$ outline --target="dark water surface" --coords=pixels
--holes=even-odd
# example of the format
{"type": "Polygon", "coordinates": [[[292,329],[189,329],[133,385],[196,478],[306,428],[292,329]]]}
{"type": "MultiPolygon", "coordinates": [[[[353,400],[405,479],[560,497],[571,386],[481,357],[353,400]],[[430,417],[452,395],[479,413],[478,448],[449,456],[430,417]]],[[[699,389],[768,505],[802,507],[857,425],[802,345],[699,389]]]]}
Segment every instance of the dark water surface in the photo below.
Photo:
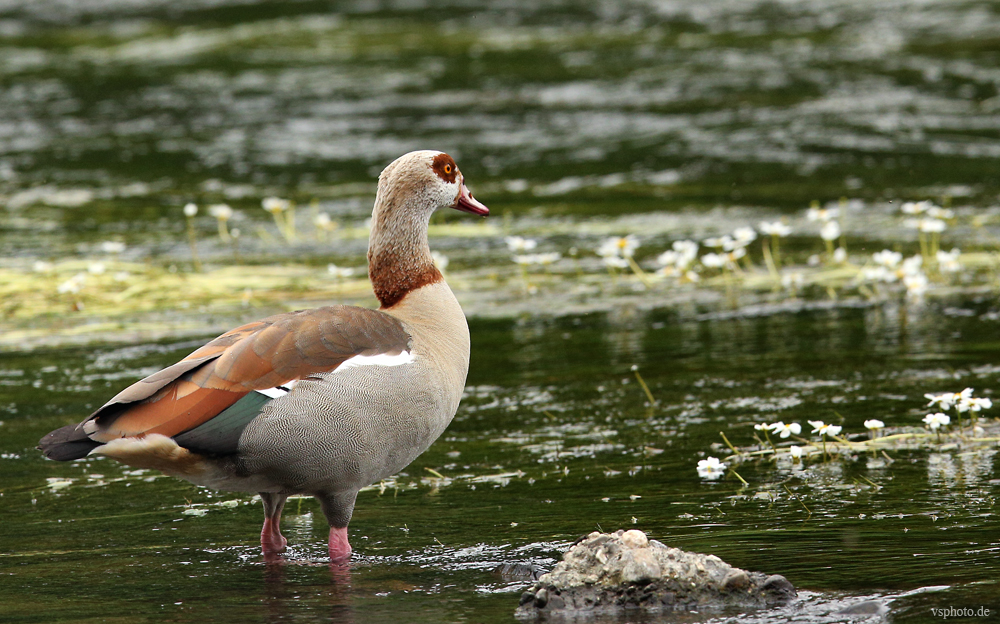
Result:
{"type": "Polygon", "coordinates": [[[789,211],[845,195],[869,200],[950,196],[989,205],[1000,191],[997,164],[1000,153],[1000,13],[996,2],[824,0],[776,3],[767,1],[543,0],[528,2],[289,2],[238,0],[8,0],[0,4],[0,186],[15,217],[2,224],[19,235],[2,239],[4,255],[45,256],[110,232],[131,244],[158,242],[155,253],[165,253],[185,227],[176,212],[185,201],[228,201],[254,221],[267,222],[259,198],[271,194],[323,200],[328,210],[362,218],[369,211],[373,177],[393,158],[414,148],[450,151],[495,211],[578,218],[737,204],[789,211]]]}
{"type": "Polygon", "coordinates": [[[505,581],[490,572],[501,563],[552,564],[567,543],[590,530],[638,527],[671,545],[718,555],[736,566],[783,573],[804,591],[800,603],[757,619],[779,622],[796,613],[807,621],[827,621],[830,613],[869,596],[898,598],[890,605],[896,621],[929,617],[930,607],[1000,605],[994,449],[969,453],[891,451],[892,462],[863,455],[797,469],[765,463],[740,466],[748,488],[731,479],[709,484],[699,481],[693,466],[724,429],[732,440],[749,441],[753,421],[844,418],[845,429],[858,432],[864,419],[879,417],[892,427],[920,422],[923,392],[969,385],[989,391],[997,382],[1000,326],[976,316],[911,315],[905,328],[885,309],[838,309],[719,321],[684,321],[669,313],[472,323],[474,345],[468,395],[444,437],[383,491],[362,492],[350,530],[357,554],[349,574],[333,573],[324,562],[326,525],[314,500],[290,501],[283,523],[292,548],[288,565],[264,566],[256,543],[263,510],[247,496],[213,493],[173,479],[135,473],[104,459],[63,465],[43,460],[32,446],[49,429],[77,419],[134,377],[186,354],[191,343],[8,354],[0,371],[0,404],[3,408],[0,597],[7,621],[333,621],[509,622],[523,583],[505,581]],[[638,363],[660,405],[651,413],[628,370],[638,363]],[[45,480],[72,479],[63,488],[45,480]]]}
{"type": "MultiPolygon", "coordinates": [[[[545,244],[564,253],[577,244],[593,263],[592,243],[618,226],[661,239],[712,235],[845,196],[872,202],[928,198],[994,217],[1000,185],[1000,6],[996,2],[828,0],[801,1],[276,2],[244,0],[8,0],[0,5],[0,267],[31,274],[33,261],[92,258],[100,240],[126,242],[125,260],[187,270],[184,202],[228,202],[244,235],[242,262],[364,263],[364,238],[279,245],[260,199],[273,194],[319,205],[345,228],[359,226],[370,213],[376,174],[390,160],[412,148],[450,151],[498,223],[523,233],[550,232],[545,244]]],[[[892,621],[940,621],[931,609],[1000,608],[1000,541],[995,504],[1000,488],[994,449],[899,451],[796,466],[763,462],[738,467],[745,480],[700,481],[694,465],[708,454],[724,458],[719,433],[749,445],[755,422],[826,420],[861,434],[864,420],[879,417],[890,427],[920,425],[927,393],[973,388],[990,397],[1000,375],[1000,325],[994,278],[975,295],[918,302],[807,304],[792,312],[732,313],[691,303],[649,312],[625,305],[590,315],[545,315],[563,304],[539,295],[517,319],[472,318],[473,355],[467,395],[448,432],[401,476],[360,495],[350,532],[356,555],[349,574],[326,565],[326,524],[312,499],[289,501],[283,527],[292,547],[287,565],[265,566],[258,549],[262,507],[248,495],[219,494],[101,460],[62,464],[44,461],[33,445],[50,429],[79,420],[123,387],[188,353],[210,335],[169,342],[13,349],[0,355],[0,622],[387,622],[510,622],[524,584],[490,572],[502,563],[553,564],[570,541],[595,529],[639,528],[670,545],[718,555],[735,566],[784,574],[802,590],[800,601],[781,611],[744,616],[749,622],[844,621],[837,611],[870,598],[888,602],[892,621]],[[659,403],[651,412],[630,370],[636,364],[659,403]]],[[[511,266],[498,227],[494,237],[434,239],[459,272],[511,266]]],[[[844,227],[870,251],[916,243],[861,206],[844,227]]],[[[230,263],[232,250],[215,239],[216,221],[202,212],[196,221],[205,262],[230,263]]],[[[948,230],[964,251],[996,248],[989,227],[948,230]]],[[[819,240],[788,244],[801,263],[819,240]]],[[[2,291],[0,317],[17,310],[2,291]]]]}

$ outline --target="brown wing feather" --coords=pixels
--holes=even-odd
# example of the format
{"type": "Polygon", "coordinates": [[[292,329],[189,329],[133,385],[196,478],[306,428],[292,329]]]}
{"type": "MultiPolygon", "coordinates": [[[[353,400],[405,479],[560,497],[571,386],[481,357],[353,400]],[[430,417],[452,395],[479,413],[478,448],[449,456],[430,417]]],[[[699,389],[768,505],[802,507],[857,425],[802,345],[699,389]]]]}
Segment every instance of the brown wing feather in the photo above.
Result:
{"type": "Polygon", "coordinates": [[[90,438],[100,442],[152,433],[174,436],[198,426],[221,412],[252,390],[267,389],[315,374],[334,370],[346,360],[356,355],[397,354],[409,348],[409,336],[397,319],[383,312],[350,306],[332,306],[277,315],[231,330],[198,349],[179,362],[130,386],[89,417],[82,425],[90,438]]]}
{"type": "Polygon", "coordinates": [[[114,397],[91,416],[108,416],[117,411],[115,405],[129,404],[148,399],[166,386],[186,373],[199,367],[211,360],[216,358],[228,348],[243,338],[265,327],[267,319],[236,328],[225,333],[193,352],[177,363],[159,371],[133,384],[114,397]]]}

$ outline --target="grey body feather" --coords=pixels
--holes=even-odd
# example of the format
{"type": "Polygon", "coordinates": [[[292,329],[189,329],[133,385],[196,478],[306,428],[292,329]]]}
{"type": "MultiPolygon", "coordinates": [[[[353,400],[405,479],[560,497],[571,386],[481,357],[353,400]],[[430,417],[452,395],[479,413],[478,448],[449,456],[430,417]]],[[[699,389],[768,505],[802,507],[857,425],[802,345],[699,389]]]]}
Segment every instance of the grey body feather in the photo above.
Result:
{"type": "Polygon", "coordinates": [[[360,489],[396,473],[425,451],[449,424],[458,408],[468,370],[469,334],[464,315],[447,285],[443,281],[415,290],[392,312],[411,335],[412,362],[396,366],[371,364],[346,368],[299,381],[288,394],[267,401],[241,433],[235,455],[211,459],[215,468],[202,484],[228,490],[313,495],[320,499],[331,526],[346,526],[353,509],[355,496],[360,489]]]}

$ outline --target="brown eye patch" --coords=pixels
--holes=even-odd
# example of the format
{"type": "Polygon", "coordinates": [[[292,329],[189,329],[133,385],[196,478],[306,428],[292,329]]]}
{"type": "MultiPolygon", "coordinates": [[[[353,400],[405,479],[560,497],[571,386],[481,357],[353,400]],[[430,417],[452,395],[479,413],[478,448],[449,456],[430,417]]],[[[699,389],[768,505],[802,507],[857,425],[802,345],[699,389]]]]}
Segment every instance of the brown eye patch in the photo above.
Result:
{"type": "Polygon", "coordinates": [[[440,178],[446,182],[451,183],[455,182],[458,170],[457,166],[451,156],[442,152],[433,158],[432,165],[432,169],[440,178]]]}

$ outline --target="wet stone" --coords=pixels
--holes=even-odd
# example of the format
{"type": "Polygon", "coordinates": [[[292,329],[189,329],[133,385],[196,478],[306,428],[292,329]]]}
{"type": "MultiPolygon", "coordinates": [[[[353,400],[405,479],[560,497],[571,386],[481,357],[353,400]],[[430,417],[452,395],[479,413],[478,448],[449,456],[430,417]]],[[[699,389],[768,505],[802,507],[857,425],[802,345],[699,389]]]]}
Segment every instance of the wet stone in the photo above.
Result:
{"type": "Polygon", "coordinates": [[[764,608],[783,605],[796,596],[795,588],[784,576],[750,572],[730,566],[716,556],[686,552],[647,538],[641,531],[632,530],[606,534],[594,532],[575,543],[551,572],[542,575],[534,586],[522,595],[516,614],[521,619],[573,616],[589,613],[607,615],[639,609],[650,612],[693,611],[764,608]]]}
{"type": "Polygon", "coordinates": [[[623,546],[634,549],[641,548],[646,548],[649,544],[647,536],[641,531],[632,529],[632,530],[625,531],[620,540],[623,546]]]}

